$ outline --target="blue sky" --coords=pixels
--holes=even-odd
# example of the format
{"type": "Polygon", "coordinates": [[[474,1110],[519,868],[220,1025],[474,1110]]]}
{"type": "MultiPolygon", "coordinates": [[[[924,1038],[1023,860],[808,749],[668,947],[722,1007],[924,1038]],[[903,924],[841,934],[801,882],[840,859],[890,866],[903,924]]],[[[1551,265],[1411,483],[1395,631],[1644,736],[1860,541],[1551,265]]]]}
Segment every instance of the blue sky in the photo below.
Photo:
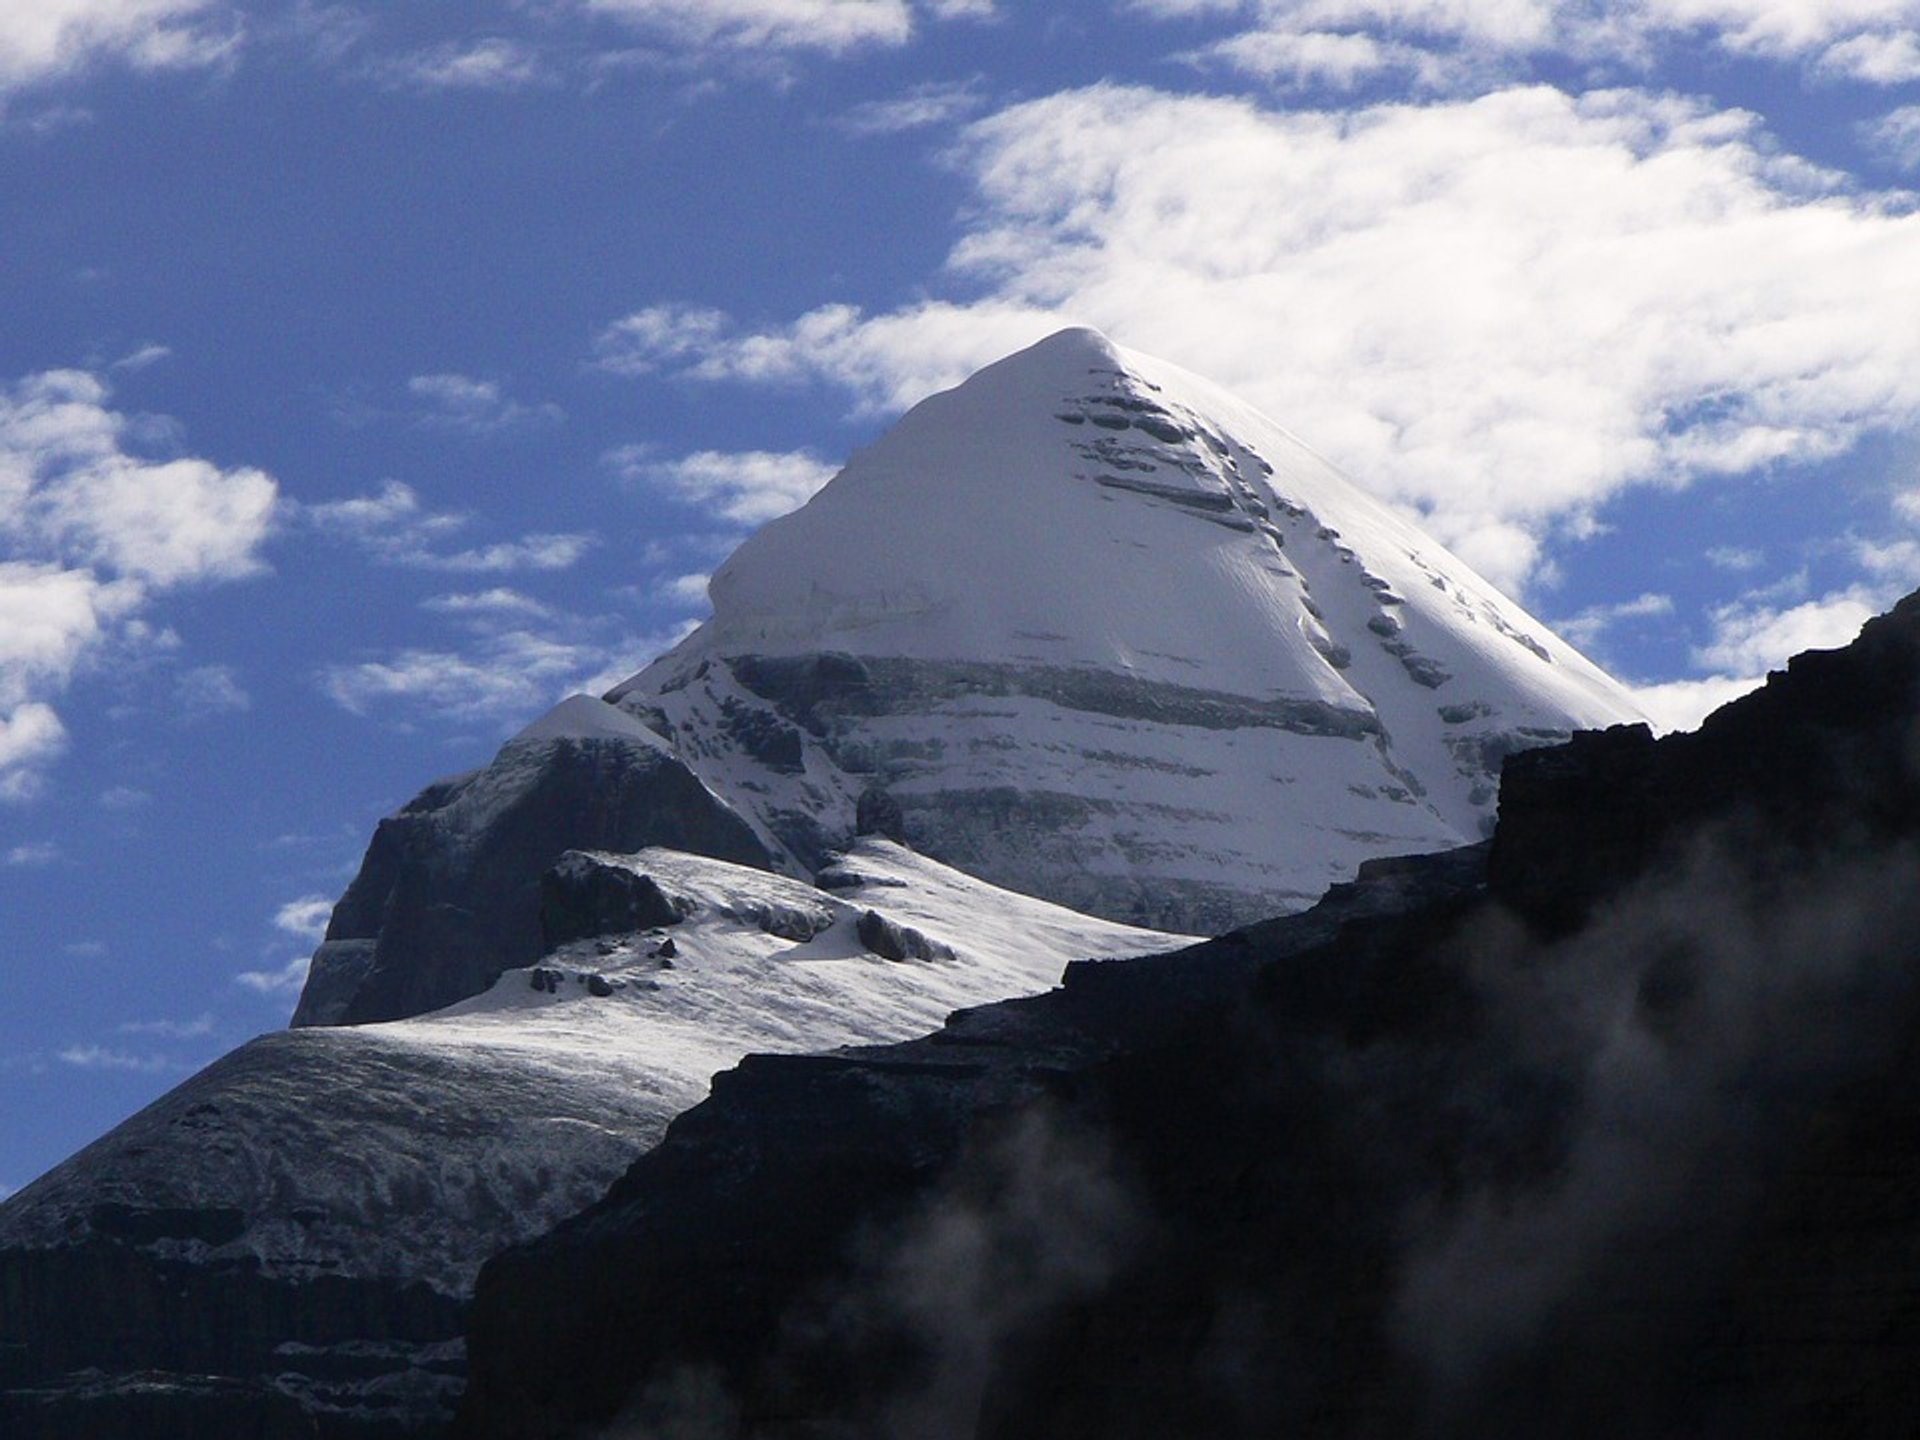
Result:
{"type": "Polygon", "coordinates": [[[514,0],[503,4],[39,0],[0,5],[0,1185],[16,1187],[228,1047],[286,1019],[311,942],[378,818],[435,776],[470,767],[555,698],[629,674],[702,614],[702,577],[749,527],[797,503],[909,402],[1065,322],[1086,323],[1237,389],[1436,533],[1680,719],[1805,646],[1838,643],[1920,574],[1920,0],[1067,0],[514,0]]]}

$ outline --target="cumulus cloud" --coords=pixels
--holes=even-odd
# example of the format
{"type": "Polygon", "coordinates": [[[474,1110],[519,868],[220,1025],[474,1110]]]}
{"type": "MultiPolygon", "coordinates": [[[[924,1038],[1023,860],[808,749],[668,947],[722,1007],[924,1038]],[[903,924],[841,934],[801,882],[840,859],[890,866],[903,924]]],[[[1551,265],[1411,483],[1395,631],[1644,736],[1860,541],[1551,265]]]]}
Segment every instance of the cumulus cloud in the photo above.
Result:
{"type": "Polygon", "coordinates": [[[1465,3],[1461,0],[1132,0],[1131,11],[1163,19],[1221,18],[1236,28],[1189,57],[1225,64],[1267,81],[1348,83],[1385,70],[1398,70],[1428,84],[1443,84],[1550,57],[1618,71],[1649,66],[1666,53],[1703,43],[1744,58],[1808,65],[1814,73],[1880,84],[1898,84],[1919,72],[1920,3],[1910,0],[1600,0],[1576,5],[1540,0],[1465,3]]]}
{"type": "Polygon", "coordinates": [[[1695,651],[1694,661],[1703,667],[1739,677],[1761,674],[1802,650],[1839,648],[1855,639],[1863,623],[1885,606],[1885,597],[1863,586],[1851,588],[1785,608],[1743,601],[1716,608],[1712,613],[1713,638],[1695,651]]]}
{"type": "Polygon", "coordinates": [[[905,93],[890,99],[870,101],[852,107],[839,119],[840,128],[856,136],[885,135],[950,124],[978,112],[986,104],[980,81],[974,79],[954,82],[930,82],[913,87],[905,93]]]}
{"type": "Polygon", "coordinates": [[[72,1044],[56,1052],[56,1058],[63,1064],[80,1069],[121,1071],[145,1074],[157,1074],[182,1067],[175,1061],[159,1054],[136,1054],[95,1044],[72,1044]]]}
{"type": "Polygon", "coordinates": [[[111,60],[148,70],[210,65],[228,56],[236,42],[237,24],[225,6],[213,0],[27,0],[0,6],[0,97],[10,90],[73,73],[93,64],[111,60]]]}
{"type": "Polygon", "coordinates": [[[403,482],[387,481],[378,493],[335,501],[288,505],[285,514],[320,533],[346,540],[382,562],[420,570],[476,574],[564,570],[575,564],[596,543],[593,536],[579,533],[534,533],[512,540],[463,549],[447,549],[447,542],[471,522],[467,515],[427,510],[414,490],[403,482]]]}
{"type": "Polygon", "coordinates": [[[1375,105],[1343,113],[1270,110],[1252,102],[1101,85],[1019,105],[968,126],[956,154],[977,188],[948,276],[974,298],[925,300],[884,314],[826,305],[778,328],[743,332],[715,311],[674,305],[628,317],[602,336],[602,360],[714,379],[843,385],[865,410],[891,410],[1066,321],[1085,323],[1221,381],[1279,418],[1310,417],[1307,439],[1373,488],[1413,511],[1500,584],[1518,588],[1534,570],[1551,535],[1577,531],[1619,490],[1835,456],[1868,432],[1909,427],[1920,414],[1920,332],[1887,317],[1920,312],[1920,221],[1909,196],[1864,194],[1777,148],[1753,116],[1648,93],[1513,88],[1462,101],[1375,105]]]}
{"type": "Polygon", "coordinates": [[[602,693],[683,637],[689,625],[653,634],[636,634],[620,615],[578,615],[503,588],[476,593],[433,597],[422,608],[445,618],[455,633],[450,642],[435,646],[411,646],[366,659],[323,667],[314,678],[322,693],[350,714],[411,723],[512,728],[531,719],[569,693],[602,693]]]}
{"type": "Polygon", "coordinates": [[[622,477],[657,488],[706,509],[722,519],[753,526],[798,508],[832,478],[838,468],[807,452],[730,452],[702,451],[672,460],[655,459],[647,446],[629,446],[612,451],[605,460],[622,477]]]}
{"type": "Polygon", "coordinates": [[[368,72],[374,80],[391,88],[428,91],[483,90],[504,91],[519,90],[546,80],[549,70],[539,51],[525,42],[500,36],[455,40],[398,55],[386,56],[372,63],[368,72]]]}
{"type": "Polygon", "coordinates": [[[416,418],[423,424],[483,437],[517,426],[556,422],[564,418],[564,411],[552,403],[528,405],[510,399],[498,382],[449,373],[415,375],[408,382],[408,391],[421,406],[416,418]]]}
{"type": "Polygon", "coordinates": [[[262,472],[189,457],[150,457],[139,453],[138,436],[170,432],[170,424],[141,422],[109,408],[110,389],[97,374],[71,370],[40,373],[0,388],[0,537],[10,556],[0,563],[0,798],[23,798],[37,791],[47,766],[64,748],[67,734],[52,703],[82,669],[117,645],[138,648],[160,638],[141,617],[169,590],[251,576],[262,569],[258,553],[274,521],[278,496],[276,483],[262,472]]]}
{"type": "MultiPolygon", "coordinates": [[[[905,0],[583,0],[588,11],[620,20],[683,45],[782,50],[813,50],[836,54],[867,45],[899,45],[911,38],[914,13],[905,0]]],[[[952,9],[956,0],[935,0],[939,9],[952,9]]],[[[978,3],[959,2],[962,10],[978,10],[978,3]]]]}
{"type": "Polygon", "coordinates": [[[181,673],[175,681],[175,713],[182,721],[197,721],[219,714],[244,712],[252,708],[252,699],[232,667],[224,665],[210,665],[191,668],[181,673]]]}
{"type": "Polygon", "coordinates": [[[296,998],[304,987],[310,965],[310,956],[298,956],[289,960],[280,969],[247,971],[239,973],[234,977],[235,983],[255,993],[272,998],[290,1000],[296,998]]]}
{"type": "Polygon", "coordinates": [[[303,896],[282,905],[275,912],[272,922],[275,928],[301,939],[317,943],[323,936],[331,915],[334,902],[330,897],[317,893],[303,896]]]}
{"type": "Polygon", "coordinates": [[[1671,596],[1649,592],[1630,600],[1593,606],[1573,616],[1555,622],[1554,629],[1571,642],[1583,649],[1596,647],[1609,630],[1620,622],[1672,615],[1674,607],[1671,596]]]}
{"type": "Polygon", "coordinates": [[[1861,127],[1861,137],[1868,146],[1891,164],[1905,171],[1920,171],[1920,104],[1897,108],[1861,127]]]}

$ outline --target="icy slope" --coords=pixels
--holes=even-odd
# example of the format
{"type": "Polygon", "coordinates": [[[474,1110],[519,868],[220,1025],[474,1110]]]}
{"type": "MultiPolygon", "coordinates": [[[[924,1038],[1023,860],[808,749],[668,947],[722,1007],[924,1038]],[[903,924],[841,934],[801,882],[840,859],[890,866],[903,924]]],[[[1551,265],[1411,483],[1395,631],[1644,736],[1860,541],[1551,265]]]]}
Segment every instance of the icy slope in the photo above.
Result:
{"type": "Polygon", "coordinates": [[[917,406],[799,511],[758,531],[712,578],[713,618],[682,645],[609,694],[675,743],[677,753],[802,873],[854,831],[861,797],[917,848],[999,883],[1103,914],[1199,931],[1302,906],[1371,855],[1433,849],[1480,838],[1490,822],[1500,759],[1512,749],[1641,716],[1624,690],[1430,539],[1365,495],[1272,421],[1199,378],[1078,329],[1061,332],[917,406]]]}
{"type": "Polygon", "coordinates": [[[825,890],[758,870],[669,851],[568,856],[568,871],[648,878],[682,919],[635,933],[585,935],[464,1003],[414,1020],[349,1027],[310,1027],[262,1037],[218,1062],[0,1206],[0,1390],[82,1369],[249,1375],[294,1394],[312,1412],[421,1420],[433,1417],[458,1386],[460,1312],[480,1261],[589,1204],[723,1070],[751,1051],[812,1050],[907,1036],[935,1027],[953,1009],[1050,987],[1069,960],[1169,949],[1188,937],[1130,929],[999,891],[880,839],[867,839],[832,867],[825,890]],[[212,1314],[225,1315],[219,1335],[202,1334],[212,1314]],[[903,945],[930,958],[890,959],[903,945]]]}

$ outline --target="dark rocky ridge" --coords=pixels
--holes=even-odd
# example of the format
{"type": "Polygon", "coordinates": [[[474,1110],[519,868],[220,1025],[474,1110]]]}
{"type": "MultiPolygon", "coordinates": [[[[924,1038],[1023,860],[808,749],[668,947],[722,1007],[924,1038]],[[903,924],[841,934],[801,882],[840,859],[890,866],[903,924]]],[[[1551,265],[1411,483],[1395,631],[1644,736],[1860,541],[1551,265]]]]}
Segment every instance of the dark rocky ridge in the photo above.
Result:
{"type": "Polygon", "coordinates": [[[1843,651],[1807,656],[1690,737],[1616,730],[1510,760],[1485,883],[1472,852],[1376,867],[1317,909],[1156,961],[1074,966],[1061,992],[957,1015],[941,1033],[903,1046],[743,1063],[590,1211],[483,1270],[470,1339],[472,1382],[457,1431],[468,1438],[572,1436],[624,1415],[639,1435],[1040,1437],[1485,1435],[1907,1435],[1920,1428],[1920,780],[1920,598],[1911,598],[1843,651]]]}
{"type": "Polygon", "coordinates": [[[430,786],[397,814],[380,822],[359,872],[336,907],[293,1021],[294,1025],[364,1023],[420,1015],[481,992],[506,969],[529,964],[542,954],[540,878],[564,851],[575,849],[632,852],[654,844],[764,868],[769,858],[750,828],[665,749],[618,738],[582,737],[510,743],[487,769],[430,786]]]}

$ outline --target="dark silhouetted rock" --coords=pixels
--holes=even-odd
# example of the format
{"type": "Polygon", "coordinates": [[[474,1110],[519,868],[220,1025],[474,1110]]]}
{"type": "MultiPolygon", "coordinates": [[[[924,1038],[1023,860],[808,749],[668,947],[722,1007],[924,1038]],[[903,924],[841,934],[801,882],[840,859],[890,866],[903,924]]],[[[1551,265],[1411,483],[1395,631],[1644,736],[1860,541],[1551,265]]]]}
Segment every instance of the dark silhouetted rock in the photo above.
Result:
{"type": "Polygon", "coordinates": [[[907,1044],[809,1057],[750,1057],[593,1208],[482,1271],[470,1339],[472,1379],[456,1431],[475,1440],[583,1435],[621,1417],[643,1435],[695,1420],[724,1438],[915,1434],[983,1440],[1438,1436],[1896,1436],[1920,1432],[1920,810],[1920,601],[1907,601],[1844,651],[1807,656],[1691,736],[1616,730],[1514,758],[1484,882],[1479,850],[1371,866],[1315,909],[1158,959],[1072,966],[1059,992],[957,1014],[940,1033],[907,1044]]]}

